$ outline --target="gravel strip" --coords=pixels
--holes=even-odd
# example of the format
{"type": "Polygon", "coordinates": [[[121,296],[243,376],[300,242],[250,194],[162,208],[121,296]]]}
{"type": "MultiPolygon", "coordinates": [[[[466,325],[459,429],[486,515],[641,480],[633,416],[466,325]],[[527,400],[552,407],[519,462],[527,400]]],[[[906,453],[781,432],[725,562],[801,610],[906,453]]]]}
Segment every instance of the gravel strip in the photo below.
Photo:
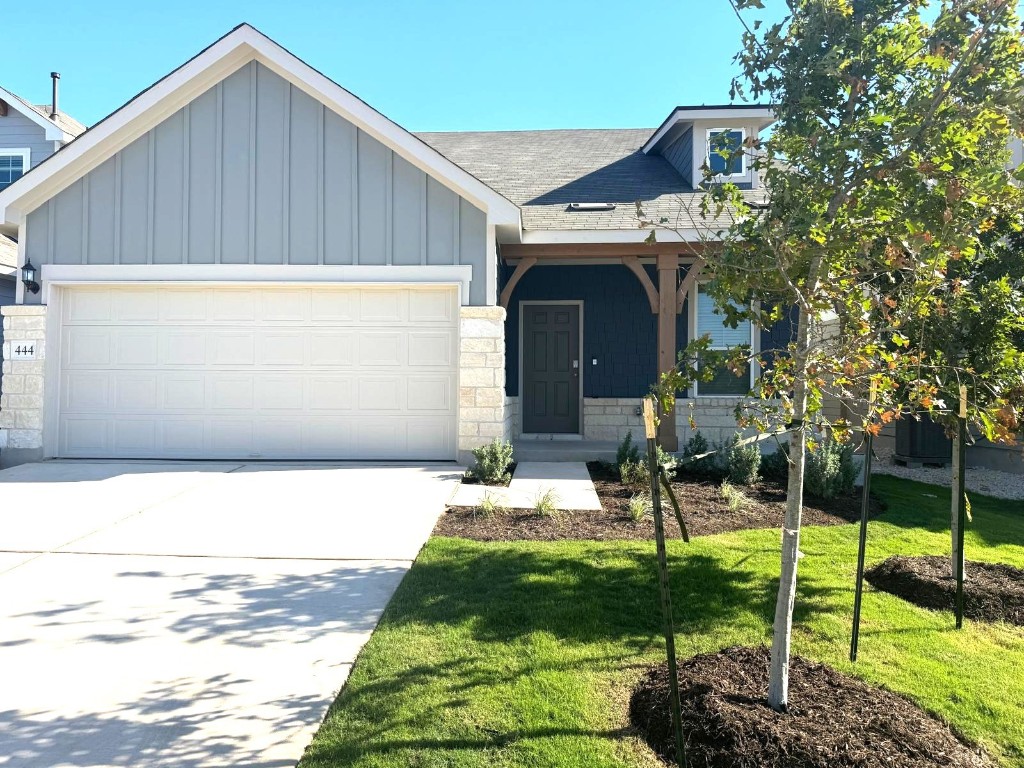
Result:
{"type": "MultiPolygon", "coordinates": [[[[990,469],[968,467],[965,474],[967,490],[1003,499],[1024,500],[1024,475],[1016,474],[990,469]]],[[[873,474],[885,474],[920,482],[949,487],[952,480],[952,467],[939,468],[935,467],[910,468],[894,463],[890,457],[873,464],[873,474]]]]}

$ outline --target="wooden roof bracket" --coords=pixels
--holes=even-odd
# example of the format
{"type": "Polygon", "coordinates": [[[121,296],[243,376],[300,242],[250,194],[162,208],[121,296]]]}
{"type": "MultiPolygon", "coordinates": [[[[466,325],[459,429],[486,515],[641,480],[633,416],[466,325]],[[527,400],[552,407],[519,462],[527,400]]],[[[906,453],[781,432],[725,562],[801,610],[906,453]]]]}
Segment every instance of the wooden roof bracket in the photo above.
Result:
{"type": "Polygon", "coordinates": [[[499,301],[500,306],[507,310],[508,308],[511,296],[516,286],[526,272],[537,263],[537,257],[525,257],[519,261],[513,273],[501,293],[499,301]]]}
{"type": "Polygon", "coordinates": [[[635,256],[623,256],[621,259],[622,264],[628,268],[637,277],[645,291],[653,314],[659,314],[659,294],[646,271],[640,263],[639,258],[635,256]]]}
{"type": "Polygon", "coordinates": [[[698,279],[705,264],[704,260],[697,258],[692,264],[678,287],[676,299],[676,314],[681,313],[688,294],[692,286],[698,279]]]}

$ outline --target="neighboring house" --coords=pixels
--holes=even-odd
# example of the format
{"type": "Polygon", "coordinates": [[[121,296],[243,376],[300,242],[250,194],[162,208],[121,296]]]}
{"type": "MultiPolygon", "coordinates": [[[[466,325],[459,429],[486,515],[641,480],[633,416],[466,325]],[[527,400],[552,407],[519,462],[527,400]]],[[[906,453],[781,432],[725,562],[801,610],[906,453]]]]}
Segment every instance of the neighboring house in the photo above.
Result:
{"type": "MultiPolygon", "coordinates": [[[[748,342],[763,349],[789,340],[789,324],[764,333],[725,327],[699,288],[700,241],[681,209],[695,204],[709,137],[724,131],[735,142],[766,127],[773,119],[765,107],[676,108],[658,129],[411,134],[246,24],[242,25],[113,113],[0,195],[0,230],[19,239],[23,254],[40,272],[38,294],[17,285],[18,305],[3,309],[11,326],[37,342],[38,355],[4,365],[27,394],[3,396],[0,423],[7,437],[6,464],[48,457],[453,460],[495,437],[616,439],[641,429],[638,402],[688,339],[709,332],[718,346],[748,342]],[[659,233],[659,243],[648,245],[634,218],[637,199],[650,215],[681,223],[680,233],[659,233]]],[[[688,405],[693,404],[703,431],[718,440],[735,430],[732,408],[750,382],[722,376],[682,399],[675,419],[664,419],[662,439],[670,447],[687,434],[688,405]]],[[[716,169],[756,193],[757,178],[743,162],[716,169]]]]}
{"type": "MultiPolygon", "coordinates": [[[[86,130],[81,124],[47,105],[33,105],[0,86],[0,192],[66,144],[86,130]]],[[[0,234],[0,306],[15,303],[15,274],[17,266],[17,242],[6,235],[0,234]]],[[[3,331],[0,327],[0,363],[3,359],[3,331]]]]}

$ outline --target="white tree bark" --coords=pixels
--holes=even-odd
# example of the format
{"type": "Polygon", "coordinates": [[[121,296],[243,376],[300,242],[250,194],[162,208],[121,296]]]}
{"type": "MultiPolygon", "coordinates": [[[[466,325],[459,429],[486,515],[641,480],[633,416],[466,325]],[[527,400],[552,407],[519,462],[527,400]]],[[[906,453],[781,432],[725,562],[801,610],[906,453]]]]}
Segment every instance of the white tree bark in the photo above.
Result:
{"type": "Polygon", "coordinates": [[[802,422],[806,418],[808,397],[806,379],[807,360],[811,335],[810,316],[801,308],[794,358],[795,378],[793,396],[794,419],[799,426],[793,431],[790,440],[790,465],[786,509],[782,534],[781,574],[774,623],[768,698],[770,706],[777,711],[784,711],[788,704],[789,664],[791,649],[793,612],[795,603],[804,482],[806,432],[802,422]]]}

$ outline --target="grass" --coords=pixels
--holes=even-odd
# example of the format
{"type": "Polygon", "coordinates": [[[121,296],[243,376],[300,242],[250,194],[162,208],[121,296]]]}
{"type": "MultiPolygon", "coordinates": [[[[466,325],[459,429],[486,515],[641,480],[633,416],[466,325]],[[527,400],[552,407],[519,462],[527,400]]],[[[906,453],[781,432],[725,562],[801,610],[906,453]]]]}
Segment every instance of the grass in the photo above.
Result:
{"type": "MultiPolygon", "coordinates": [[[[659,764],[626,726],[627,690],[645,665],[664,657],[652,542],[522,542],[499,544],[437,538],[430,541],[402,584],[300,766],[508,767],[513,766],[649,766],[659,764]]],[[[805,528],[794,636],[795,651],[905,694],[954,725],[966,737],[982,744],[1006,766],[1024,767],[1024,631],[1010,626],[969,623],[961,633],[954,629],[952,615],[929,612],[867,587],[858,664],[847,662],[858,527],[805,528]]],[[[732,645],[769,643],[779,564],[778,531],[743,531],[669,544],[679,653],[684,656],[732,645]]],[[[949,551],[948,490],[879,476],[873,484],[890,509],[869,528],[869,565],[891,554],[935,554],[949,551]]],[[[1024,503],[972,496],[974,520],[967,533],[967,557],[1024,566],[1024,503]]]]}

